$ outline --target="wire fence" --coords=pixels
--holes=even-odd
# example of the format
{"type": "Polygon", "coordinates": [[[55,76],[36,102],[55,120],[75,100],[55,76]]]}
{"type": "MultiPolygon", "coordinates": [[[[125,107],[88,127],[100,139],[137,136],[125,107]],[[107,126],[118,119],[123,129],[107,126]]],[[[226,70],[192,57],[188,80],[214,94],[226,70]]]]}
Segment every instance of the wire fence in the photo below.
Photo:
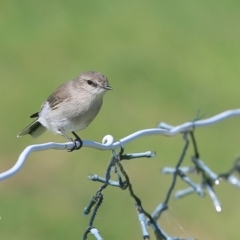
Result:
{"type": "MultiPolygon", "coordinates": [[[[231,184],[240,188],[240,181],[235,173],[240,174],[240,157],[235,160],[232,166],[229,170],[223,173],[216,173],[211,169],[207,165],[204,161],[200,159],[200,154],[197,147],[197,143],[194,134],[196,128],[210,125],[240,115],[240,109],[226,111],[207,119],[201,120],[196,119],[178,126],[171,126],[165,123],[160,123],[156,128],[141,130],[127,136],[117,141],[110,135],[106,135],[103,139],[101,143],[85,140],[83,140],[83,147],[88,147],[103,150],[112,150],[112,157],[110,162],[103,177],[93,174],[88,176],[89,180],[103,183],[102,185],[93,196],[84,210],[85,215],[92,213],[87,228],[83,235],[83,240],[87,239],[89,232],[98,240],[103,239],[98,230],[94,225],[94,221],[98,211],[103,201],[103,192],[108,187],[117,187],[123,190],[127,190],[134,202],[142,234],[144,240],[150,239],[149,228],[152,228],[156,239],[159,240],[184,240],[181,238],[169,236],[158,223],[162,213],[169,208],[168,204],[178,179],[183,181],[190,186],[185,189],[176,191],[174,195],[176,199],[195,193],[201,197],[208,193],[217,212],[222,210],[220,201],[214,191],[214,187],[224,180],[231,184]],[[183,140],[183,148],[174,168],[164,167],[162,171],[163,174],[172,174],[172,180],[163,202],[159,204],[151,214],[145,210],[140,198],[135,193],[129,176],[124,169],[122,162],[124,160],[129,160],[137,158],[150,158],[155,157],[156,153],[152,151],[137,153],[130,153],[124,154],[124,146],[129,143],[143,136],[156,135],[174,136],[181,133],[183,140]],[[194,152],[192,159],[192,166],[184,167],[182,165],[190,144],[193,146],[194,152]],[[190,177],[191,173],[199,174],[201,181],[196,184],[190,177]],[[118,181],[110,180],[113,174],[117,177],[118,181]],[[116,152],[116,149],[120,149],[120,152],[116,152]]],[[[28,146],[20,155],[15,165],[10,169],[0,174],[0,180],[6,179],[17,173],[23,166],[29,155],[34,152],[52,149],[65,150],[70,150],[74,147],[74,143],[70,142],[64,143],[56,143],[52,142],[50,143],[40,144],[28,146]]],[[[79,141],[76,145],[80,146],[79,141]]],[[[194,239],[189,237],[187,240],[194,239]]]]}

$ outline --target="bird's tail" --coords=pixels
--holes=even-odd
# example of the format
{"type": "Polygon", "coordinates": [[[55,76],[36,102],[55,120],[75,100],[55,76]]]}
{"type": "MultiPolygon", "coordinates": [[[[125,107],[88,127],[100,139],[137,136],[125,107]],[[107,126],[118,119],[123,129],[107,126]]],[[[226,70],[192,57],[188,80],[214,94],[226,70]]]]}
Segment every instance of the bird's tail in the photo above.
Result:
{"type": "Polygon", "coordinates": [[[21,137],[25,135],[29,134],[34,138],[38,137],[43,134],[46,130],[46,128],[42,126],[40,122],[39,122],[37,118],[34,122],[33,122],[19,133],[17,136],[17,137],[21,137]]]}

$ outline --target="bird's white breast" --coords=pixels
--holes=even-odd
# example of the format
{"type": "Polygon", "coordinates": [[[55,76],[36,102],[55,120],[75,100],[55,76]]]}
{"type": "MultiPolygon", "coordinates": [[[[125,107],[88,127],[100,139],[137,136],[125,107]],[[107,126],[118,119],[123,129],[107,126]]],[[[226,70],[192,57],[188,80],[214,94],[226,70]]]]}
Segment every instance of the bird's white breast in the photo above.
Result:
{"type": "Polygon", "coordinates": [[[66,102],[62,102],[57,109],[52,110],[48,102],[45,102],[39,114],[39,122],[45,127],[49,130],[55,133],[60,130],[63,132],[67,132],[78,131],[83,129],[87,127],[97,115],[101,107],[102,103],[102,98],[99,98],[92,101],[85,102],[84,106],[82,105],[82,101],[74,102],[70,101],[66,102]]]}

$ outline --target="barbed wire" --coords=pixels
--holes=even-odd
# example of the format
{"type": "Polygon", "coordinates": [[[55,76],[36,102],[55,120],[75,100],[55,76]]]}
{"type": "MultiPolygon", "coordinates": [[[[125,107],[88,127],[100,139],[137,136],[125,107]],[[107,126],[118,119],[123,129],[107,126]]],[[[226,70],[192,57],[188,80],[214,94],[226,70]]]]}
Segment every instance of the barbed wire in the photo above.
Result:
{"type": "MultiPolygon", "coordinates": [[[[91,219],[90,217],[89,225],[83,235],[83,239],[86,240],[89,232],[93,234],[97,240],[103,239],[100,235],[98,229],[93,226],[95,218],[103,200],[103,191],[108,187],[117,187],[123,190],[129,190],[130,197],[134,199],[136,209],[142,232],[143,239],[146,240],[150,239],[150,235],[148,232],[148,227],[152,228],[155,235],[155,239],[160,240],[184,240],[181,238],[169,236],[160,226],[157,222],[161,216],[162,212],[168,209],[168,203],[176,184],[178,177],[188,184],[189,188],[177,191],[174,196],[178,199],[192,193],[196,193],[202,198],[206,191],[212,200],[217,212],[221,212],[221,204],[217,196],[214,191],[214,186],[219,184],[221,180],[226,180],[231,184],[240,188],[240,180],[234,175],[240,173],[240,157],[236,159],[230,170],[223,173],[217,174],[208,167],[200,157],[199,151],[197,147],[197,142],[194,136],[194,132],[196,128],[211,125],[229,118],[240,115],[240,109],[226,111],[207,119],[187,122],[178,126],[172,126],[165,123],[161,123],[155,128],[141,130],[131,134],[115,142],[113,136],[107,135],[103,138],[102,143],[87,140],[83,140],[83,147],[88,147],[103,150],[112,150],[112,157],[105,174],[105,177],[101,177],[96,174],[88,175],[89,180],[96,181],[103,183],[84,210],[84,214],[88,216],[93,208],[91,219]],[[129,177],[122,164],[122,160],[128,160],[145,157],[147,158],[156,157],[155,151],[150,151],[139,153],[132,153],[124,154],[124,145],[144,136],[154,135],[173,136],[178,134],[182,134],[185,144],[175,167],[165,167],[162,171],[163,174],[173,174],[172,181],[166,195],[165,200],[156,207],[152,214],[149,214],[144,208],[141,200],[134,191],[129,177]],[[190,143],[193,145],[194,153],[192,157],[193,166],[181,167],[190,143]],[[198,173],[201,177],[200,183],[196,183],[187,175],[192,173],[198,173]],[[117,177],[118,181],[111,180],[112,171],[117,177]],[[114,152],[118,148],[122,150],[118,153],[114,152]]],[[[49,143],[31,145],[24,149],[14,166],[8,170],[0,174],[0,180],[10,177],[18,172],[23,166],[29,155],[34,152],[52,149],[61,150],[71,150],[74,146],[74,142],[60,143],[49,142],[49,143]]],[[[77,142],[77,148],[81,144],[77,142]]]]}

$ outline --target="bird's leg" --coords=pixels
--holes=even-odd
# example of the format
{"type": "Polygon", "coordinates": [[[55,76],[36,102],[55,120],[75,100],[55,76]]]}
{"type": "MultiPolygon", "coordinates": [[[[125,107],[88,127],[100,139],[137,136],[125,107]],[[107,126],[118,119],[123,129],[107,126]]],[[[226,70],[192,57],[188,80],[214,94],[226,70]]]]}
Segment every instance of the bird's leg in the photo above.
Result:
{"type": "Polygon", "coordinates": [[[68,141],[73,142],[73,139],[69,137],[60,130],[56,131],[56,133],[62,136],[68,140],[68,141]]]}
{"type": "Polygon", "coordinates": [[[78,150],[82,147],[83,143],[80,137],[74,132],[72,132],[73,134],[76,138],[76,140],[73,140],[73,139],[69,137],[60,130],[59,129],[56,133],[62,136],[68,140],[69,142],[73,142],[75,146],[71,149],[67,151],[72,152],[74,150],[78,150]],[[80,145],[78,148],[76,142],[77,140],[80,144],[80,145]]]}
{"type": "Polygon", "coordinates": [[[72,134],[77,138],[73,141],[75,142],[75,146],[76,150],[78,150],[83,146],[83,142],[79,136],[73,131],[72,130],[72,134]],[[77,140],[80,144],[79,148],[78,146],[77,148],[76,142],[77,140]]]}

